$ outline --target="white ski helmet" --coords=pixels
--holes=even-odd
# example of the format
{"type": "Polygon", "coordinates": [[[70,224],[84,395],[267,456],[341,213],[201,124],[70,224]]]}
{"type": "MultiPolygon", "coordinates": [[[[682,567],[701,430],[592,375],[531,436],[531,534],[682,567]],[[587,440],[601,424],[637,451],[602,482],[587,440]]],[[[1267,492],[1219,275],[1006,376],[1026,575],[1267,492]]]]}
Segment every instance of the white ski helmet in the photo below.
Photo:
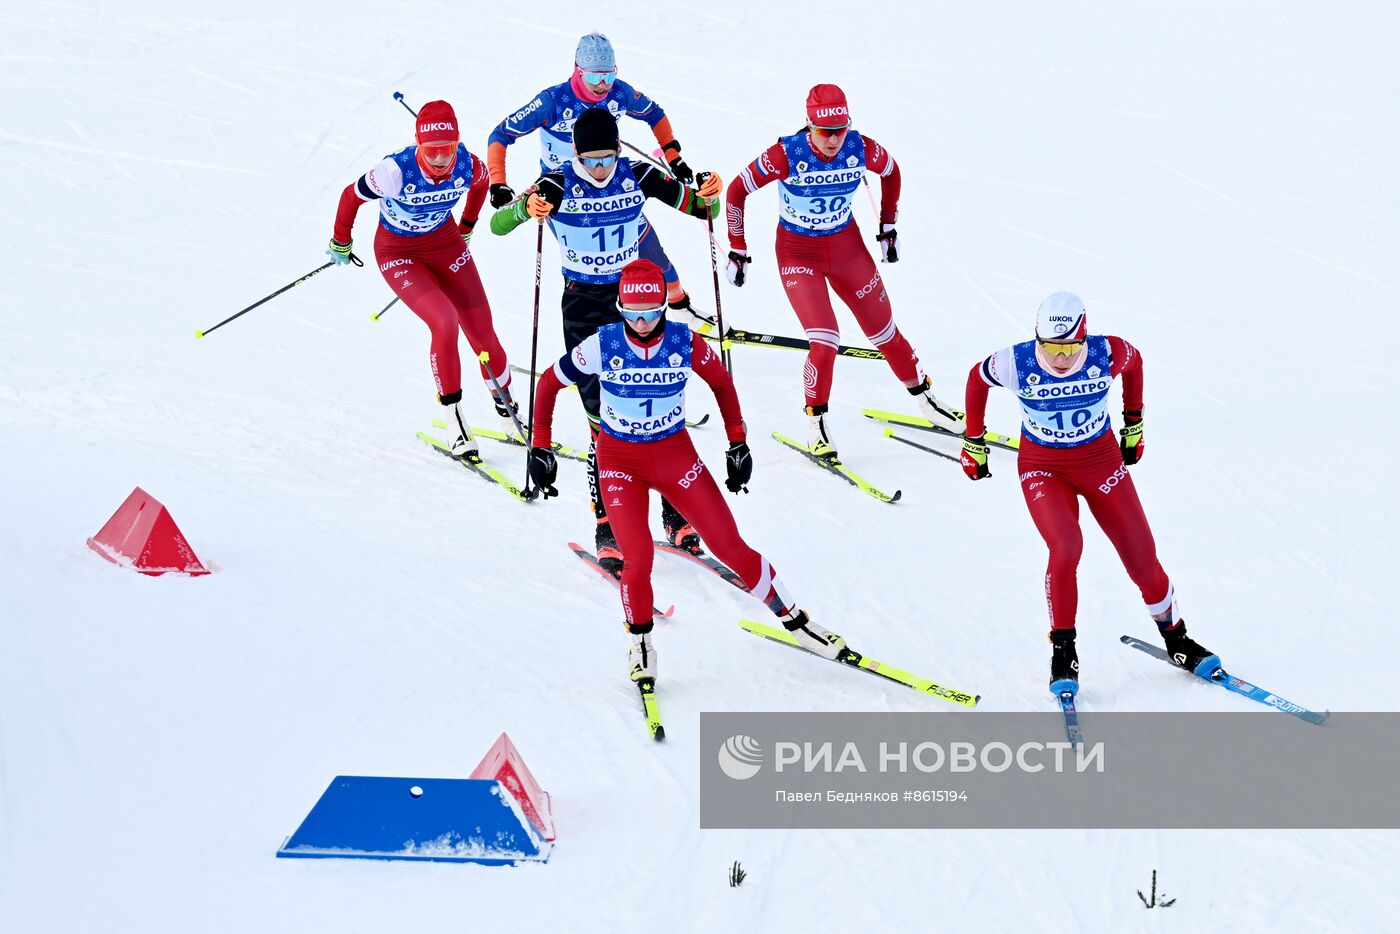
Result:
{"type": "Polygon", "coordinates": [[[1074,293],[1063,291],[1051,294],[1040,304],[1037,316],[1035,333],[1038,340],[1062,342],[1082,341],[1087,335],[1087,318],[1083,301],[1074,293]]]}

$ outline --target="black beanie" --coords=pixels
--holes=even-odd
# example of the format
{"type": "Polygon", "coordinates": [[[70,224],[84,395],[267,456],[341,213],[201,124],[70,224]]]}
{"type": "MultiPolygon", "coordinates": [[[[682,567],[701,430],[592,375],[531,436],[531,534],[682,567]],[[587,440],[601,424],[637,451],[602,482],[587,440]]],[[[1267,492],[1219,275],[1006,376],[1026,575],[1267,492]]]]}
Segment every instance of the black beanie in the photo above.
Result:
{"type": "Polygon", "coordinates": [[[598,151],[619,151],[619,134],[616,120],[609,110],[602,108],[590,108],[583,113],[574,124],[573,131],[574,148],[576,153],[584,153],[598,151]]]}

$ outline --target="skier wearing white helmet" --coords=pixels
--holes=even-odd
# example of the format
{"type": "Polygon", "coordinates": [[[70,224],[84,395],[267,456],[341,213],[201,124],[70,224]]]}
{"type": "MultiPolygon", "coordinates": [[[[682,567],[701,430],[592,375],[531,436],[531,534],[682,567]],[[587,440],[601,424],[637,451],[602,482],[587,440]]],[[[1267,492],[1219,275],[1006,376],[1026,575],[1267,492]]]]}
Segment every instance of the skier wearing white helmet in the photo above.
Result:
{"type": "Polygon", "coordinates": [[[1077,694],[1079,669],[1076,647],[1077,569],[1084,543],[1078,520],[1080,496],[1114,546],[1160,632],[1172,662],[1205,678],[1222,666],[1218,657],[1188,637],[1171,581],[1158,560],[1153,536],[1127,467],[1143,457],[1143,364],[1138,349],[1121,337],[1090,335],[1083,301],[1071,292],[1056,292],[1039,305],[1034,340],[1019,343],[989,356],[970,370],[966,391],[966,431],[961,459],[965,473],[974,481],[989,476],[984,416],[990,386],[1014,391],[1022,409],[1022,430],[1017,464],[1023,495],[1035,525],[1050,549],[1045,584],[1050,615],[1052,652],[1050,690],[1057,696],[1077,694]],[[1123,376],[1123,425],[1115,445],[1108,409],[1108,393],[1115,377],[1123,376]]]}

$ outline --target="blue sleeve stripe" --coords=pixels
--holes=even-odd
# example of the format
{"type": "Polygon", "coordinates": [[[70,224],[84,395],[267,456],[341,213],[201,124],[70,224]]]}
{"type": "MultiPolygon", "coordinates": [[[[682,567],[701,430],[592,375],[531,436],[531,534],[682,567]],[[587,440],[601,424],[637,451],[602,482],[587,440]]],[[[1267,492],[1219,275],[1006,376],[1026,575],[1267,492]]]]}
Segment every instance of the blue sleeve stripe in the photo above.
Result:
{"type": "Polygon", "coordinates": [[[375,200],[381,197],[369,188],[366,175],[362,175],[356,183],[356,190],[358,195],[364,200],[375,200]]]}
{"type": "Polygon", "coordinates": [[[981,364],[981,375],[984,381],[990,385],[1001,387],[1003,385],[991,375],[990,367],[991,357],[987,357],[981,364]]]}
{"type": "Polygon", "coordinates": [[[572,385],[581,381],[585,374],[573,363],[570,355],[566,355],[558,360],[554,368],[556,375],[565,386],[572,385]]]}

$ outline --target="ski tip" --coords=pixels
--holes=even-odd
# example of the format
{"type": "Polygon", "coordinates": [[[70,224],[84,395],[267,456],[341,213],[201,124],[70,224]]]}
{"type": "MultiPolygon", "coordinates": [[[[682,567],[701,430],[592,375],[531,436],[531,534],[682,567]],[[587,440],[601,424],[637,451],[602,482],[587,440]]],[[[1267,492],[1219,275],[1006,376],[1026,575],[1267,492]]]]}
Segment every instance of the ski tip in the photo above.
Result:
{"type": "Polygon", "coordinates": [[[1124,644],[1131,644],[1135,641],[1135,637],[1127,635],[1121,635],[1120,638],[1120,642],[1124,644]]]}
{"type": "Polygon", "coordinates": [[[900,501],[902,496],[902,490],[895,490],[894,492],[887,501],[890,504],[894,504],[900,501]]]}
{"type": "Polygon", "coordinates": [[[652,733],[653,740],[657,742],[663,742],[666,738],[665,729],[663,725],[657,725],[655,729],[652,733]]]}
{"type": "Polygon", "coordinates": [[[672,605],[657,614],[664,618],[671,618],[674,614],[676,606],[672,605]]]}

